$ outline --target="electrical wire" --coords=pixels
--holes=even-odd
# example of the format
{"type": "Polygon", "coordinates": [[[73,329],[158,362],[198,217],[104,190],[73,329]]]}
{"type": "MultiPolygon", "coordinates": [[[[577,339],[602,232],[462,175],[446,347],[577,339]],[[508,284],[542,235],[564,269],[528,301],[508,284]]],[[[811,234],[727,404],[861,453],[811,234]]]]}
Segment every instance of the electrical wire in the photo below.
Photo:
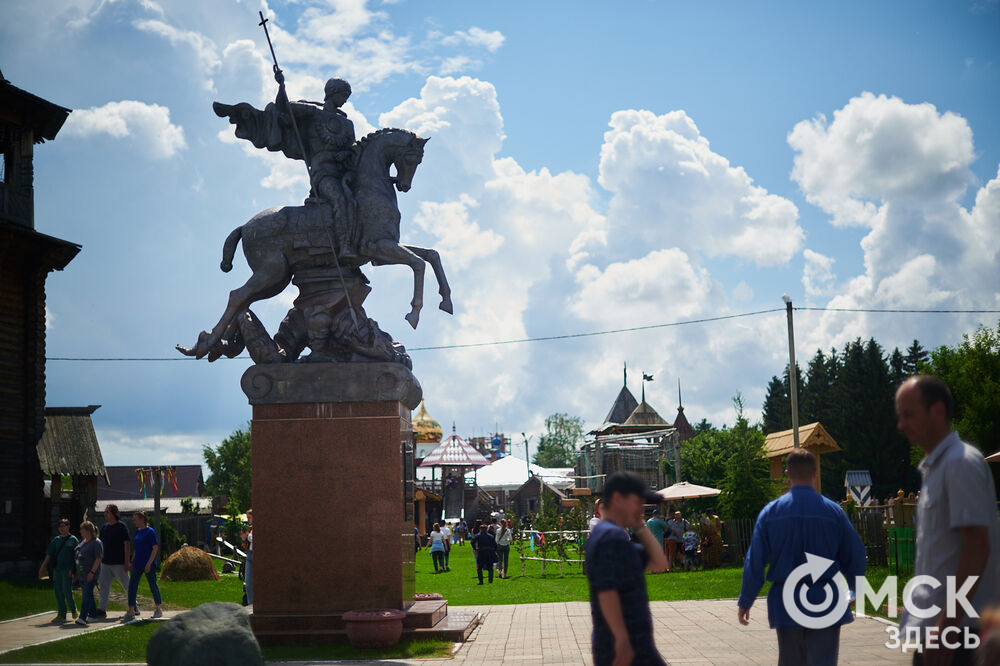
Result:
{"type": "MultiPolygon", "coordinates": [[[[417,347],[408,348],[407,352],[478,348],[601,336],[729,320],[787,311],[784,307],[756,311],[673,322],[598,331],[484,342],[417,347]]],[[[867,308],[801,307],[792,307],[797,311],[830,312],[917,314],[1000,314],[1000,310],[994,309],[889,309],[867,308]]],[[[47,357],[46,361],[140,362],[165,362],[198,360],[192,357],[47,357]]],[[[233,357],[233,360],[251,360],[248,355],[233,357]]]]}

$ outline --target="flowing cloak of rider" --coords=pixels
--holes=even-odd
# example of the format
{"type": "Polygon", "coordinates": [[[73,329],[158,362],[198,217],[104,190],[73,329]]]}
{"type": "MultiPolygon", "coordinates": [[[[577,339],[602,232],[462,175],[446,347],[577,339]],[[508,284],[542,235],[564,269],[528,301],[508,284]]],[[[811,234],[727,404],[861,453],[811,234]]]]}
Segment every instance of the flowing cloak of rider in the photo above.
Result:
{"type": "Polygon", "coordinates": [[[212,106],[218,116],[229,118],[231,123],[236,125],[235,136],[250,141],[255,147],[283,153],[288,159],[307,160],[312,179],[311,197],[306,203],[314,203],[317,196],[332,207],[333,228],[338,247],[338,255],[342,258],[353,258],[359,231],[355,229],[353,205],[345,179],[353,168],[352,161],[355,136],[353,123],[340,108],[345,103],[351,92],[349,84],[342,79],[332,78],[325,85],[325,104],[303,101],[289,102],[281,89],[275,101],[260,110],[247,103],[228,105],[216,103],[212,106]],[[288,110],[294,115],[307,154],[303,155],[288,110]]]}

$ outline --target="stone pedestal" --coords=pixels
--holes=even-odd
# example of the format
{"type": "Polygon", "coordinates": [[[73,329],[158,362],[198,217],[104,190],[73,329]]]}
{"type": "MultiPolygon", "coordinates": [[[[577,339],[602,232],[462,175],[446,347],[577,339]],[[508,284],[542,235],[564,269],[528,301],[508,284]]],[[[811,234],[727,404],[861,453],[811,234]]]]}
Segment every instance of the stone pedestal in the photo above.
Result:
{"type": "Polygon", "coordinates": [[[420,384],[403,365],[383,363],[355,364],[305,364],[256,365],[246,372],[241,383],[252,404],[252,486],[254,515],[253,630],[262,644],[296,644],[325,642],[343,637],[342,613],[352,610],[390,608],[408,610],[414,601],[414,567],[412,490],[412,434],[409,412],[420,400],[420,384]]]}

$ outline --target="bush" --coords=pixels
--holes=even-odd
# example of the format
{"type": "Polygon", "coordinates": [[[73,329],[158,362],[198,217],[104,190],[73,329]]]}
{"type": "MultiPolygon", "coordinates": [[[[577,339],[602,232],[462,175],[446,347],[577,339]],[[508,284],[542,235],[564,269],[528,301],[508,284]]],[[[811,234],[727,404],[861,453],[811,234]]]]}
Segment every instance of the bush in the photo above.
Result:
{"type": "Polygon", "coordinates": [[[203,551],[195,547],[185,546],[170,556],[163,565],[162,579],[172,581],[189,581],[218,580],[219,577],[211,557],[203,551]]]}

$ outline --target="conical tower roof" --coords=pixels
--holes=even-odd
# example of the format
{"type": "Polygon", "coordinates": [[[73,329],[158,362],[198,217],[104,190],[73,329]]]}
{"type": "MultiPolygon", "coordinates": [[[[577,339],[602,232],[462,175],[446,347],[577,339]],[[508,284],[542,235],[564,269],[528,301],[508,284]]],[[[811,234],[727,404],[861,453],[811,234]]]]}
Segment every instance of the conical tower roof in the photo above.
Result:
{"type": "Polygon", "coordinates": [[[678,432],[678,437],[679,441],[685,441],[694,437],[694,430],[686,418],[683,406],[679,406],[674,425],[678,432]]]}
{"type": "Polygon", "coordinates": [[[420,406],[418,411],[412,422],[413,429],[416,431],[415,438],[415,443],[436,443],[441,441],[443,433],[442,425],[427,413],[423,400],[421,400],[420,406]]]}
{"type": "Polygon", "coordinates": [[[639,404],[627,386],[623,386],[604,421],[605,425],[610,424],[623,424],[635,410],[639,404]]]}

